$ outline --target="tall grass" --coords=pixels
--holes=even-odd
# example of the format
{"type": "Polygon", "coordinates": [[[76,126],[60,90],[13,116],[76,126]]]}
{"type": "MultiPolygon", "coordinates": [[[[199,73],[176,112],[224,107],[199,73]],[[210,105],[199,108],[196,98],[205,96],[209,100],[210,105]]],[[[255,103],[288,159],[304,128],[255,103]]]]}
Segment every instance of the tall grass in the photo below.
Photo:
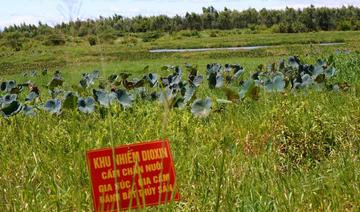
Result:
{"type": "MultiPolygon", "coordinates": [[[[349,82],[352,88],[349,92],[324,92],[308,91],[296,93],[278,94],[262,93],[258,101],[249,100],[217,110],[219,106],[215,105],[210,116],[205,119],[199,119],[193,116],[188,109],[182,110],[175,109],[169,110],[161,104],[149,102],[134,105],[131,109],[124,110],[115,105],[107,117],[103,118],[97,113],[85,115],[75,111],[65,111],[56,117],[43,112],[33,117],[16,116],[9,119],[0,118],[0,211],[92,211],[91,187],[84,154],[87,150],[162,138],[169,138],[177,175],[177,184],[182,198],[180,202],[158,207],[159,210],[195,211],[237,211],[305,211],[318,210],[341,211],[358,211],[360,207],[360,98],[359,94],[360,82],[360,57],[358,53],[336,56],[338,72],[337,80],[349,82]]],[[[263,59],[275,62],[278,58],[271,57],[259,59],[239,58],[221,59],[221,62],[243,61],[248,75],[263,59]]],[[[76,82],[76,76],[81,74],[68,69],[64,75],[70,83],[76,82]]],[[[215,99],[215,92],[209,92],[205,84],[200,88],[199,97],[208,95],[215,99]]],[[[109,68],[108,73],[117,67],[121,67],[122,63],[108,65],[104,64],[104,69],[109,68]]],[[[143,62],[139,62],[129,71],[138,70],[144,66],[143,62]]],[[[153,66],[168,64],[168,60],[157,60],[153,66]]],[[[37,79],[40,86],[48,81],[47,77],[37,79]]],[[[310,56],[306,60],[315,61],[318,57],[310,56]]],[[[201,66],[211,60],[200,60],[201,66]]],[[[196,64],[198,60],[190,60],[191,63],[196,64]]]]}

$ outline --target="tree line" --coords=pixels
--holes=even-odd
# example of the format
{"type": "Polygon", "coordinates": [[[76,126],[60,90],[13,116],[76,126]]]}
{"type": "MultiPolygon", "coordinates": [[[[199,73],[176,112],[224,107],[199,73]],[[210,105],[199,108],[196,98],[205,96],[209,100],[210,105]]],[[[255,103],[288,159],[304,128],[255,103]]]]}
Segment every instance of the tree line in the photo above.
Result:
{"type": "Polygon", "coordinates": [[[99,36],[117,37],[126,33],[151,32],[174,32],[184,30],[197,30],[218,29],[222,30],[237,29],[249,29],[253,30],[262,29],[269,29],[273,32],[286,33],[309,32],[323,30],[323,31],[338,30],[360,30],[360,8],[352,6],[337,8],[329,8],[325,7],[317,8],[312,5],[309,7],[301,9],[287,8],[279,10],[275,9],[265,9],[258,10],[251,8],[241,11],[225,8],[220,11],[211,6],[202,8],[202,13],[198,14],[193,12],[182,16],[177,15],[173,17],[162,15],[148,17],[138,16],[130,18],[121,16],[116,14],[110,17],[105,18],[100,16],[96,21],[91,19],[85,20],[77,20],[59,24],[53,27],[40,22],[38,25],[28,24],[13,25],[4,28],[3,32],[0,33],[1,38],[5,34],[10,33],[12,37],[21,36],[28,38],[32,38],[41,35],[49,35],[58,33],[81,37],[94,35],[99,36]]]}

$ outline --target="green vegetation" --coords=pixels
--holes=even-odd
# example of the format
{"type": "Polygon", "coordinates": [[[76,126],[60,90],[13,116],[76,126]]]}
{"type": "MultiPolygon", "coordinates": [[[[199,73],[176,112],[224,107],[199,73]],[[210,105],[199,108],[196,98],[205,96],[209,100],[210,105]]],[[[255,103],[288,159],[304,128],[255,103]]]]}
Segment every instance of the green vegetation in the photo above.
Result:
{"type": "MultiPolygon", "coordinates": [[[[245,29],[219,30],[213,29],[198,31],[191,28],[180,31],[131,33],[109,29],[96,33],[83,27],[79,36],[77,31],[63,32],[60,28],[52,29],[42,25],[33,31],[42,30],[35,36],[14,32],[1,33],[0,72],[0,82],[6,82],[11,87],[10,79],[21,83],[32,82],[31,91],[38,89],[41,95],[36,104],[44,104],[56,94],[47,91],[61,85],[63,91],[78,91],[82,98],[82,107],[77,110],[76,98],[68,92],[60,113],[56,101],[48,103],[49,110],[40,109],[35,116],[28,116],[22,113],[6,118],[0,118],[0,210],[41,211],[88,211],[92,209],[91,189],[84,152],[91,149],[111,146],[111,136],[117,145],[164,138],[169,138],[174,158],[178,188],[182,197],[181,202],[161,207],[159,209],[185,211],[231,210],[262,211],[273,210],[308,211],[315,210],[356,211],[360,209],[360,57],[360,32],[325,32],[286,34],[282,33],[274,34],[268,29],[257,33],[257,25],[245,29]],[[155,73],[159,76],[167,76],[173,73],[166,65],[177,65],[183,69],[183,79],[187,80],[188,74],[185,63],[192,64],[205,79],[196,92],[196,97],[203,100],[196,102],[197,108],[189,103],[184,109],[172,108],[157,101],[134,101],[131,108],[125,108],[126,101],[101,112],[98,102],[94,108],[88,107],[92,100],[85,97],[94,96],[93,89],[99,89],[100,81],[109,81],[111,74],[130,73],[129,83],[142,78],[145,73],[155,73]],[[289,86],[282,91],[282,81],[271,77],[255,96],[250,92],[231,92],[241,90],[245,82],[235,81],[226,89],[215,88],[219,79],[215,77],[206,80],[207,64],[239,64],[245,69],[241,79],[245,81],[261,68],[265,73],[269,64],[277,64],[282,58],[286,59],[291,55],[296,55],[306,64],[316,64],[318,59],[334,58],[327,62],[336,68],[336,75],[328,78],[326,82],[331,87],[320,92],[315,88],[292,91],[289,86]],[[248,51],[226,51],[171,53],[149,53],[149,49],[166,48],[188,48],[242,46],[268,45],[273,47],[248,51]],[[207,113],[207,96],[212,100],[211,111],[205,119],[195,116],[198,107],[203,114],[207,113]],[[99,80],[92,84],[88,79],[98,74],[92,70],[100,70],[99,80]],[[318,46],[324,42],[345,42],[337,46],[318,46]],[[53,80],[57,69],[61,71],[61,80],[53,80]],[[227,99],[235,103],[224,104],[216,99],[227,99]],[[249,98],[242,98],[243,93],[248,93],[249,98]]],[[[18,99],[31,101],[37,99],[25,87],[18,99]]],[[[123,80],[115,89],[124,89],[123,80]]],[[[319,83],[323,78],[314,77],[319,83]]],[[[111,89],[107,84],[106,91],[111,89]]]]}
{"type": "MultiPolygon", "coordinates": [[[[204,8],[202,14],[188,13],[184,16],[179,16],[169,17],[164,15],[148,17],[138,16],[132,18],[128,18],[117,15],[107,18],[101,17],[96,20],[89,19],[85,21],[78,20],[60,24],[53,27],[40,23],[37,26],[24,24],[5,27],[4,32],[0,32],[0,37],[4,37],[7,44],[15,50],[20,50],[22,47],[21,43],[35,39],[42,39],[50,34],[52,35],[44,45],[61,45],[64,43],[55,35],[62,34],[65,36],[71,36],[77,39],[92,36],[97,36],[102,43],[111,43],[118,38],[123,38],[135,33],[141,33],[140,38],[145,42],[153,41],[167,34],[172,34],[183,31],[179,34],[183,37],[201,37],[200,31],[209,30],[229,30],[244,31],[241,33],[254,34],[267,32],[278,33],[298,33],[324,31],[356,31],[360,29],[360,8],[351,6],[339,8],[316,8],[312,6],[302,9],[287,8],[284,10],[271,10],[263,9],[259,11],[251,8],[243,11],[231,10],[225,7],[223,11],[219,11],[212,6],[204,8]]],[[[216,33],[211,32],[209,37],[216,37],[216,33]]]]}
{"type": "Polygon", "coordinates": [[[38,27],[31,25],[12,26],[5,28],[4,32],[12,32],[17,31],[25,33],[29,37],[33,37],[45,31],[58,30],[67,34],[75,34],[82,37],[88,35],[105,33],[133,33],[154,31],[171,32],[182,30],[195,30],[218,29],[224,30],[235,29],[249,29],[253,30],[266,29],[270,29],[276,32],[296,33],[323,30],[327,31],[334,30],[360,30],[360,8],[351,6],[339,8],[316,8],[312,5],[303,9],[286,8],[285,10],[273,10],[263,9],[258,11],[252,8],[241,11],[225,8],[221,12],[212,7],[204,7],[201,14],[192,13],[188,13],[184,16],[178,16],[170,17],[163,15],[149,17],[137,16],[133,18],[127,18],[117,15],[107,18],[100,17],[98,20],[75,21],[68,23],[63,23],[58,25],[53,28],[40,23],[38,27]]]}
{"type": "MultiPolygon", "coordinates": [[[[186,62],[191,62],[190,58],[198,63],[205,60],[209,62],[201,62],[202,66],[212,62],[229,63],[228,61],[219,61],[216,59],[246,57],[244,58],[283,57],[300,54],[316,56],[323,51],[329,52],[330,49],[333,53],[336,48],[348,49],[352,51],[360,50],[358,46],[360,42],[360,32],[356,31],[346,32],[328,32],[306,33],[287,34],[283,33],[275,34],[270,33],[252,34],[246,34],[246,32],[241,30],[233,30],[225,31],[212,30],[199,32],[200,37],[182,37],[183,31],[171,34],[167,34],[157,40],[149,42],[143,42],[142,34],[131,34],[115,40],[110,40],[110,43],[104,43],[98,37],[93,36],[98,45],[90,46],[88,38],[77,38],[70,36],[65,36],[66,42],[64,46],[57,46],[49,47],[43,45],[44,40],[33,40],[20,44],[23,46],[21,51],[16,51],[4,45],[3,50],[0,54],[0,73],[20,73],[25,71],[34,69],[41,70],[45,68],[60,69],[71,67],[78,70],[79,66],[92,66],[92,64],[106,63],[105,66],[121,61],[122,64],[130,64],[138,70],[143,69],[141,62],[162,66],[168,64],[182,64],[186,62]],[[165,53],[153,54],[149,53],[149,49],[168,48],[190,48],[219,47],[252,46],[269,45],[275,47],[263,50],[223,52],[179,53],[165,53]],[[344,42],[347,44],[333,47],[321,47],[321,50],[316,44],[329,42],[344,42]],[[216,32],[218,36],[214,37],[209,36],[212,32],[216,32]],[[131,61],[139,61],[138,67],[131,61]]],[[[232,63],[238,63],[235,58],[232,63]]],[[[260,60],[256,63],[265,63],[260,60]]],[[[270,63],[275,61],[265,61],[270,63]]]]}
{"type": "Polygon", "coordinates": [[[60,46],[65,45],[66,42],[63,36],[64,35],[58,34],[52,34],[48,36],[46,36],[44,43],[44,45],[49,46],[60,46]]]}
{"type": "MultiPolygon", "coordinates": [[[[311,93],[285,96],[275,94],[263,96],[259,101],[247,101],[235,106],[227,106],[223,112],[213,114],[206,120],[194,118],[189,112],[175,110],[168,113],[164,135],[161,129],[163,128],[163,106],[151,103],[136,106],[131,110],[116,110],[113,119],[115,126],[113,133],[117,144],[131,143],[140,140],[148,140],[164,137],[170,138],[175,159],[178,181],[183,198],[182,203],[174,207],[180,210],[203,210],[215,207],[212,202],[216,200],[216,190],[219,175],[224,177],[221,195],[221,210],[237,207],[245,209],[263,210],[270,209],[315,209],[326,208],[342,210],[358,208],[359,134],[359,93],[311,93]],[[225,157],[225,167],[220,166],[221,157],[225,157]],[[324,157],[319,150],[328,152],[324,157]],[[220,173],[221,168],[225,173],[220,173]]],[[[72,210],[91,207],[89,180],[84,159],[86,150],[109,145],[109,120],[98,115],[85,116],[78,112],[67,112],[59,116],[52,116],[42,112],[33,118],[17,116],[9,121],[2,119],[1,142],[2,176],[1,183],[5,189],[2,194],[3,207],[7,209],[34,210],[45,207],[44,210],[72,210]],[[19,184],[22,189],[16,189],[19,184]]],[[[350,60],[340,56],[339,70],[348,70],[349,73],[338,72],[344,79],[353,71],[358,72],[359,55],[354,55],[350,60]]]]}
{"type": "Polygon", "coordinates": [[[89,45],[92,46],[96,45],[97,43],[97,38],[94,36],[89,36],[88,39],[89,45]]]}

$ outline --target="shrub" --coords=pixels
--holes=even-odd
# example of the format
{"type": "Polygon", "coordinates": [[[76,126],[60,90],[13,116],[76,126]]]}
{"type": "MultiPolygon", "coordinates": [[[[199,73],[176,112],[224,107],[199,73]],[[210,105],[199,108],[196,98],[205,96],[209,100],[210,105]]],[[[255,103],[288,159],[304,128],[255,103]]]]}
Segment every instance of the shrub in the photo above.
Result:
{"type": "Polygon", "coordinates": [[[157,31],[153,31],[155,32],[148,32],[143,34],[142,37],[143,42],[149,42],[154,41],[161,37],[162,35],[163,34],[157,31]]]}
{"type": "Polygon", "coordinates": [[[259,25],[255,27],[255,31],[267,31],[268,29],[269,28],[265,25],[259,25]]]}
{"type": "Polygon", "coordinates": [[[344,21],[346,20],[338,22],[337,27],[338,30],[343,31],[347,31],[351,30],[351,23],[348,21],[344,21]]]}
{"type": "Polygon", "coordinates": [[[255,34],[258,32],[256,30],[252,30],[248,28],[247,27],[244,31],[243,29],[243,34],[255,34]]]}
{"type": "Polygon", "coordinates": [[[217,33],[213,31],[212,31],[209,36],[212,37],[217,37],[217,33]]]}
{"type": "Polygon", "coordinates": [[[49,46],[56,46],[65,45],[66,42],[64,36],[60,34],[52,34],[50,35],[45,37],[44,45],[49,46]]]}
{"type": "Polygon", "coordinates": [[[251,31],[253,31],[257,30],[257,26],[254,24],[249,24],[248,27],[251,31]]]}
{"type": "Polygon", "coordinates": [[[84,36],[88,35],[89,31],[88,27],[83,25],[82,25],[79,30],[78,32],[78,36],[80,37],[84,37],[84,36]]]}
{"type": "Polygon", "coordinates": [[[132,46],[137,44],[138,40],[136,37],[130,36],[126,36],[126,38],[125,36],[121,42],[123,44],[129,45],[132,46]]]}
{"type": "Polygon", "coordinates": [[[296,22],[292,24],[293,31],[296,33],[307,32],[307,28],[306,27],[303,23],[299,22],[296,22]]]}
{"type": "Polygon", "coordinates": [[[276,33],[291,33],[292,31],[291,27],[289,27],[289,24],[285,23],[280,23],[278,26],[277,30],[279,31],[276,33]]]}
{"type": "Polygon", "coordinates": [[[354,20],[351,22],[353,22],[352,26],[352,30],[360,30],[360,20],[356,21],[354,20]]]}
{"type": "Polygon", "coordinates": [[[191,30],[193,31],[185,31],[181,32],[181,35],[185,37],[201,37],[200,33],[196,30],[191,30]]]}
{"type": "Polygon", "coordinates": [[[99,37],[100,41],[106,43],[114,43],[115,39],[116,41],[117,35],[116,37],[116,32],[112,30],[107,30],[103,32],[99,35],[99,37]]]}
{"type": "Polygon", "coordinates": [[[8,46],[14,50],[16,51],[20,51],[23,45],[24,38],[22,34],[19,32],[9,32],[11,33],[6,33],[4,37],[5,37],[6,42],[5,42],[7,46],[8,46]]]}
{"type": "Polygon", "coordinates": [[[89,45],[92,46],[96,45],[97,43],[97,38],[94,36],[89,36],[88,39],[89,45]]]}
{"type": "Polygon", "coordinates": [[[274,33],[294,33],[307,32],[308,30],[306,26],[303,23],[299,22],[296,22],[292,23],[285,23],[275,24],[271,27],[271,31],[274,33]]]}
{"type": "Polygon", "coordinates": [[[271,27],[271,31],[274,33],[280,33],[280,26],[277,24],[275,24],[271,27]]]}

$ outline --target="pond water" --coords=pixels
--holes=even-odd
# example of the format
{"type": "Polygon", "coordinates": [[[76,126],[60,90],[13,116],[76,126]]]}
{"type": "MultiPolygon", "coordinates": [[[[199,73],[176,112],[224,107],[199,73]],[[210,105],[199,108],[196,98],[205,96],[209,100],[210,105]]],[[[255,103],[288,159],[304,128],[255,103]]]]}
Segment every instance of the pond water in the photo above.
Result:
{"type": "MultiPolygon", "coordinates": [[[[253,46],[235,47],[231,47],[213,48],[207,48],[181,49],[157,49],[149,50],[150,53],[162,53],[179,52],[177,53],[186,52],[198,52],[217,51],[228,50],[232,51],[239,50],[251,50],[268,48],[272,47],[276,47],[276,45],[274,46],[253,46]]],[[[327,46],[344,45],[346,43],[322,43],[318,44],[314,44],[314,45],[327,46]]],[[[307,45],[309,44],[305,44],[303,45],[307,45]]]]}

